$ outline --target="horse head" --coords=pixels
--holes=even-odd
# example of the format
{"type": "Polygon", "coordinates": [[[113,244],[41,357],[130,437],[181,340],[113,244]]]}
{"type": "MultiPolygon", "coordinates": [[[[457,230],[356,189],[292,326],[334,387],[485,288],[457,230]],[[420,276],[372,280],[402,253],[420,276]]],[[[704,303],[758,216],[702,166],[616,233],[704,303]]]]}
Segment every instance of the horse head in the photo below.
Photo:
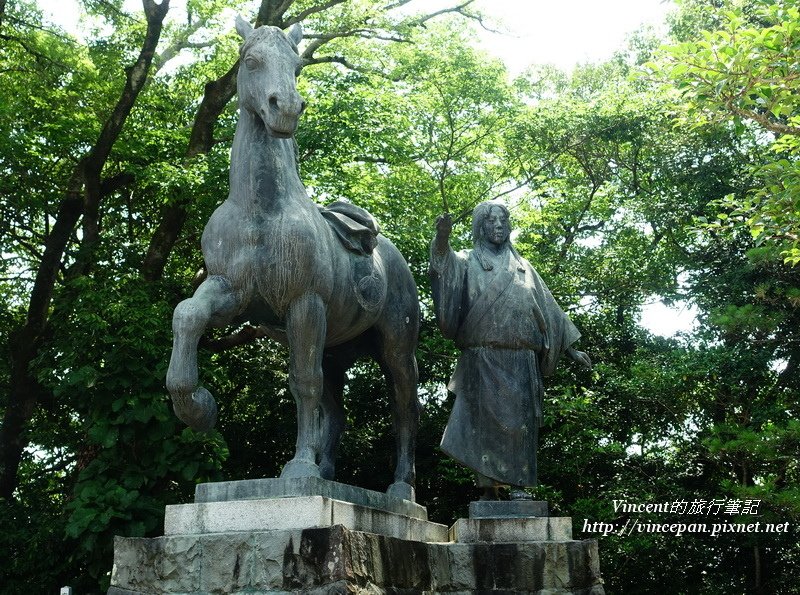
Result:
{"type": "Polygon", "coordinates": [[[279,138],[290,138],[295,132],[300,114],[305,110],[305,103],[297,91],[296,79],[303,65],[296,46],[302,38],[302,29],[298,23],[286,35],[278,27],[264,26],[255,29],[241,17],[236,17],[236,30],[244,40],[240,50],[240,66],[237,83],[240,110],[246,110],[261,120],[269,134],[279,138]]]}

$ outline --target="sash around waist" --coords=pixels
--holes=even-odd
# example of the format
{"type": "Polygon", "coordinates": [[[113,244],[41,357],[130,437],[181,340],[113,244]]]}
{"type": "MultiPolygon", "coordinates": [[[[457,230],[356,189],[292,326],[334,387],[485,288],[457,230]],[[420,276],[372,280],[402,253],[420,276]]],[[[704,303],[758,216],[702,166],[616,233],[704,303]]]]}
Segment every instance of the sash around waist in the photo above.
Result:
{"type": "Polygon", "coordinates": [[[541,337],[537,337],[538,341],[537,344],[531,341],[519,340],[510,341],[486,340],[479,343],[468,343],[466,344],[456,341],[456,345],[459,349],[464,350],[496,349],[509,350],[520,350],[533,351],[537,353],[541,352],[543,348],[543,342],[541,337]]]}

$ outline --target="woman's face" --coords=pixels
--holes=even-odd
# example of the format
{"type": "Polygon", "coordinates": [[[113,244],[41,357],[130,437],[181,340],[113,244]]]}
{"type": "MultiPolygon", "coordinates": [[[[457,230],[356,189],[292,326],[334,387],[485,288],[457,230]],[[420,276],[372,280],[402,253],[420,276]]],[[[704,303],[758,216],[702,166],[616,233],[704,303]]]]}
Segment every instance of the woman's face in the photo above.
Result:
{"type": "Polygon", "coordinates": [[[490,242],[496,245],[502,245],[508,240],[510,233],[510,227],[508,219],[503,210],[498,207],[491,207],[488,215],[483,222],[483,227],[484,237],[490,242]]]}

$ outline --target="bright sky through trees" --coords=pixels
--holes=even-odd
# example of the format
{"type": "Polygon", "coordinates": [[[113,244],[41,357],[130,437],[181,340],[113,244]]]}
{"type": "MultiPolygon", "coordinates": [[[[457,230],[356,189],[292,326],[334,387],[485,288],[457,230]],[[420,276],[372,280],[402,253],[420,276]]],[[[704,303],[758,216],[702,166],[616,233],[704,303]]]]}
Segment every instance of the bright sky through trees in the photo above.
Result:
{"type": "Polygon", "coordinates": [[[482,36],[483,47],[503,59],[514,75],[534,63],[550,63],[567,70],[577,63],[601,61],[610,58],[615,51],[623,47],[627,36],[644,25],[652,26],[658,31],[663,29],[666,15],[675,6],[671,0],[561,0],[554,2],[547,0],[478,0],[478,7],[498,22],[494,27],[500,34],[488,33],[482,36]]]}
{"type": "MultiPolygon", "coordinates": [[[[548,0],[477,0],[476,6],[489,17],[486,24],[497,33],[487,31],[481,34],[481,43],[484,48],[504,60],[513,75],[534,63],[551,63],[563,69],[570,69],[575,63],[600,61],[610,57],[614,51],[623,46],[627,35],[644,25],[662,28],[666,14],[675,6],[671,0],[562,0],[555,2],[548,0]]],[[[78,10],[75,0],[40,0],[39,5],[70,32],[76,31],[78,10]]],[[[453,2],[418,0],[409,5],[410,10],[431,10],[431,4],[449,5],[453,2]]],[[[169,12],[175,13],[181,10],[186,2],[173,2],[169,12]]],[[[137,10],[141,3],[135,0],[126,0],[128,10],[137,10]]]]}

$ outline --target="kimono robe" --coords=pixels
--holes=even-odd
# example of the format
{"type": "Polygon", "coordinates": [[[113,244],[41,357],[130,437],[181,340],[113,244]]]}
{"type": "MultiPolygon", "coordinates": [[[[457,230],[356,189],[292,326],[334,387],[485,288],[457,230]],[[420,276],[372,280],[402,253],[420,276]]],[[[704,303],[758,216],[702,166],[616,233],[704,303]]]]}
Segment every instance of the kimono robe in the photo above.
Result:
{"type": "Polygon", "coordinates": [[[580,337],[580,333],[559,306],[537,272],[507,243],[498,254],[481,247],[458,253],[450,250],[440,256],[432,249],[430,271],[437,322],[444,336],[454,340],[461,352],[448,388],[457,398],[442,439],[441,448],[450,456],[475,471],[503,484],[518,486],[535,486],[537,477],[536,449],[542,417],[543,377],[552,374],[562,353],[580,337]],[[482,264],[476,250],[482,250],[482,264]]]}

